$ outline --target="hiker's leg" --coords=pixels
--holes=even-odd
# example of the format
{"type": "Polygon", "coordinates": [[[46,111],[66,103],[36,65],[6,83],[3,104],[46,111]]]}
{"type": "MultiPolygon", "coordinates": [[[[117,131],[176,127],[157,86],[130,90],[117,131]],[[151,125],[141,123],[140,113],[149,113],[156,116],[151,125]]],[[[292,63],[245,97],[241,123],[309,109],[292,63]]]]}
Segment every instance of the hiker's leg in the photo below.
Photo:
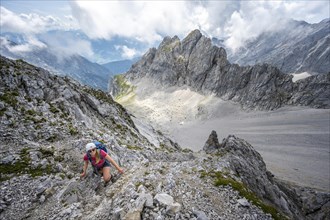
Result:
{"type": "Polygon", "coordinates": [[[111,178],[110,169],[110,167],[109,166],[105,166],[105,168],[104,166],[102,170],[103,174],[103,178],[105,182],[109,182],[111,178]]]}

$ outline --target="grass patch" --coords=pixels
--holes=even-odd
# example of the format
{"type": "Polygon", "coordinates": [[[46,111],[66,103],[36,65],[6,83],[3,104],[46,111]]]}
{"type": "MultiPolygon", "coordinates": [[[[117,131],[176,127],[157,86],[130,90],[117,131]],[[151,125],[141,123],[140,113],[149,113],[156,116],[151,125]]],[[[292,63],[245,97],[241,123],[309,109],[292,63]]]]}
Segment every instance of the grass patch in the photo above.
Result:
{"type": "Polygon", "coordinates": [[[16,107],[18,102],[16,98],[19,95],[17,91],[8,91],[6,92],[2,95],[0,95],[0,100],[8,104],[13,107],[16,107]]]}
{"type": "Polygon", "coordinates": [[[90,88],[85,87],[83,90],[87,93],[91,94],[92,95],[99,100],[101,100],[107,103],[112,104],[113,102],[113,100],[111,96],[105,92],[103,92],[103,91],[90,88]]]}
{"type": "Polygon", "coordinates": [[[51,105],[50,106],[49,110],[54,114],[61,112],[59,111],[61,110],[58,110],[55,106],[51,105]]]}
{"type": "Polygon", "coordinates": [[[77,135],[79,133],[77,129],[78,128],[76,128],[71,124],[68,125],[69,132],[72,136],[77,135]]]}
{"type": "Polygon", "coordinates": [[[213,177],[215,180],[214,185],[217,186],[231,186],[234,190],[238,191],[239,195],[246,198],[248,200],[253,204],[259,207],[266,213],[268,213],[272,215],[272,216],[275,220],[279,220],[288,219],[287,217],[278,212],[276,208],[270,205],[266,204],[254,193],[247,188],[244,184],[233,179],[229,177],[224,177],[222,173],[218,171],[219,172],[213,172],[207,173],[205,170],[200,171],[200,178],[204,178],[207,176],[213,177]]]}
{"type": "MultiPolygon", "coordinates": [[[[30,165],[30,161],[31,161],[29,154],[29,149],[27,148],[23,148],[20,152],[20,157],[21,159],[17,162],[13,164],[0,164],[0,171],[1,175],[0,177],[0,181],[4,181],[9,179],[12,177],[27,174],[31,175],[33,177],[41,176],[41,175],[53,173],[52,167],[49,163],[46,167],[47,168],[41,168],[43,167],[39,166],[35,168],[30,165]]],[[[49,156],[49,152],[43,150],[42,153],[49,156]]]]}
{"type": "Polygon", "coordinates": [[[125,101],[127,102],[135,97],[134,90],[137,87],[131,85],[125,80],[123,75],[117,75],[114,77],[114,81],[117,85],[119,89],[119,91],[117,95],[115,96],[115,100],[117,100],[117,101],[124,97],[130,97],[125,101]],[[129,95],[131,96],[128,96],[129,95]]]}
{"type": "Polygon", "coordinates": [[[53,149],[39,148],[39,151],[42,153],[43,157],[43,158],[48,157],[53,157],[54,155],[54,150],[53,149]]]}
{"type": "Polygon", "coordinates": [[[5,108],[3,109],[1,109],[0,112],[0,117],[2,117],[7,109],[5,108]]]}
{"type": "Polygon", "coordinates": [[[138,146],[131,145],[127,145],[127,148],[131,150],[139,150],[140,151],[144,149],[138,146]]]}

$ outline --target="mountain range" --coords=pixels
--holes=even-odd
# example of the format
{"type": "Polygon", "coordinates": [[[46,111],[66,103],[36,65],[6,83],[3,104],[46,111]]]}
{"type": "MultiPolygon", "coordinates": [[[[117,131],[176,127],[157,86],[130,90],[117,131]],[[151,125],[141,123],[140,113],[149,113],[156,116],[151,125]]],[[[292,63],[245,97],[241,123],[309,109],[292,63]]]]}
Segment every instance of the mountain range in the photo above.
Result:
{"type": "Polygon", "coordinates": [[[113,73],[113,74],[117,75],[118,74],[122,74],[128,71],[134,63],[140,59],[140,57],[139,57],[132,59],[128,59],[124,60],[114,61],[103,64],[101,65],[103,66],[113,73]]]}
{"type": "Polygon", "coordinates": [[[84,84],[92,86],[92,87],[101,89],[105,91],[108,89],[106,83],[113,74],[111,71],[101,65],[91,62],[85,58],[79,55],[75,54],[68,55],[64,54],[57,54],[49,49],[48,47],[44,48],[35,48],[31,50],[23,52],[19,52],[15,51],[15,47],[19,47],[20,45],[14,42],[8,40],[2,37],[0,40],[1,45],[0,50],[1,55],[15,59],[22,59],[29,62],[33,64],[44,68],[56,74],[68,76],[79,81],[84,84]]]}
{"type": "MultiPolygon", "coordinates": [[[[228,55],[228,61],[232,63],[237,63],[242,66],[267,63],[278,68],[283,72],[288,74],[293,73],[305,73],[305,75],[311,75],[321,73],[326,73],[330,70],[329,57],[329,18],[316,24],[309,24],[305,22],[291,21],[288,27],[279,28],[277,31],[265,32],[256,38],[248,41],[245,45],[234,52],[225,46],[224,40],[212,38],[212,43],[218,46],[225,48],[228,55]]],[[[89,40],[87,36],[81,32],[71,31],[57,32],[59,31],[50,31],[45,34],[38,36],[39,41],[44,43],[48,47],[36,47],[29,51],[24,52],[16,50],[15,48],[24,47],[26,43],[24,38],[18,34],[10,33],[1,33],[1,38],[0,51],[1,55],[17,59],[22,59],[41,67],[45,68],[57,74],[69,76],[85,84],[104,90],[108,90],[108,79],[114,75],[126,72],[139,58],[114,61],[100,65],[87,59],[79,54],[68,54],[56,52],[52,45],[48,45],[47,42],[54,42],[54,36],[58,36],[56,41],[63,41],[63,44],[71,44],[67,39],[77,38],[77,41],[84,41],[89,40]]],[[[116,46],[121,44],[124,39],[115,39],[110,42],[106,42],[101,40],[95,41],[91,41],[93,49],[104,56],[119,56],[116,46]]],[[[138,46],[134,41],[130,43],[138,46]]],[[[140,50],[144,45],[139,45],[140,50]]]]}
{"type": "Polygon", "coordinates": [[[254,65],[258,63],[268,63],[278,68],[283,72],[288,74],[293,73],[298,73],[307,72],[310,74],[326,73],[330,71],[330,19],[326,19],[316,24],[310,24],[306,22],[292,20],[286,25],[275,30],[266,32],[263,33],[254,39],[248,40],[244,46],[235,51],[228,50],[228,60],[233,63],[237,63],[240,65],[254,65]]]}
{"type": "MultiPolygon", "coordinates": [[[[279,108],[285,105],[300,105],[318,108],[330,108],[330,72],[323,73],[293,82],[291,76],[284,73],[274,66],[265,63],[252,66],[240,66],[236,64],[232,64],[228,61],[225,49],[213,45],[211,39],[204,37],[198,29],[191,32],[188,36],[181,41],[177,36],[164,38],[158,48],[152,48],[136,63],[132,67],[123,77],[127,82],[125,85],[130,84],[134,87],[142,80],[150,81],[149,87],[157,91],[161,88],[173,86],[181,87],[186,86],[197,92],[204,94],[213,94],[225,100],[230,100],[240,103],[243,108],[265,110],[271,110],[279,108]]],[[[117,77],[112,80],[110,84],[110,92],[115,96],[127,93],[127,87],[123,85],[123,80],[117,77]]],[[[328,48],[322,48],[326,52],[328,48]]]]}

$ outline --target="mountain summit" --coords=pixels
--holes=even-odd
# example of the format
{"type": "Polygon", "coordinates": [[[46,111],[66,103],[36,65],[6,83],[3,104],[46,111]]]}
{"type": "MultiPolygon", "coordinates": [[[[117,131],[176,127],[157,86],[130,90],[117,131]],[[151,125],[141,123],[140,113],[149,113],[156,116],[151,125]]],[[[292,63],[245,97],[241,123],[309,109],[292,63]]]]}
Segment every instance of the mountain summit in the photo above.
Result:
{"type": "MultiPolygon", "coordinates": [[[[231,64],[227,59],[227,55],[225,49],[213,45],[211,40],[201,34],[199,30],[194,30],[185,38],[181,41],[177,36],[164,38],[158,48],[152,48],[136,63],[132,67],[124,76],[126,80],[134,85],[141,80],[149,80],[154,84],[158,84],[163,87],[178,86],[187,86],[195,91],[205,94],[213,94],[225,100],[231,100],[240,103],[244,108],[253,109],[269,110],[276,109],[284,105],[300,105],[309,106],[317,108],[330,108],[330,100],[326,97],[330,97],[330,73],[322,74],[298,81],[294,83],[291,76],[268,64],[258,64],[254,66],[240,66],[236,64],[231,64]]],[[[120,91],[120,86],[114,78],[110,88],[110,92],[115,95],[120,91]]]]}

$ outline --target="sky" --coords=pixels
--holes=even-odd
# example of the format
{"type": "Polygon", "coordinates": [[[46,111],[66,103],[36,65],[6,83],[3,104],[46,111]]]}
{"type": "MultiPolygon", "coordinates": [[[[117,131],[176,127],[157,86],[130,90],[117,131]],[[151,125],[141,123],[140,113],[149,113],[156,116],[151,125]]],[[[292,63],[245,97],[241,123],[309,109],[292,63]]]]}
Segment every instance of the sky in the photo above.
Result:
{"type": "Polygon", "coordinates": [[[122,1],[111,0],[93,1],[89,0],[77,1],[58,0],[36,1],[1,0],[1,14],[0,20],[1,34],[8,33],[17,33],[23,36],[25,44],[16,50],[28,50],[34,47],[51,47],[63,53],[78,53],[95,62],[101,63],[113,60],[128,59],[143,55],[151,47],[157,47],[165,36],[178,36],[181,40],[195,29],[200,29],[202,33],[208,37],[215,37],[225,40],[225,45],[233,51],[244,45],[247,40],[256,37],[263,32],[275,30],[283,27],[288,19],[303,20],[309,23],[317,23],[324,19],[329,18],[330,8],[328,0],[316,1],[311,0],[287,1],[278,0],[274,1],[261,0],[253,1],[242,0],[238,1],[215,0],[211,1],[136,1],[132,0],[122,1]]]}

